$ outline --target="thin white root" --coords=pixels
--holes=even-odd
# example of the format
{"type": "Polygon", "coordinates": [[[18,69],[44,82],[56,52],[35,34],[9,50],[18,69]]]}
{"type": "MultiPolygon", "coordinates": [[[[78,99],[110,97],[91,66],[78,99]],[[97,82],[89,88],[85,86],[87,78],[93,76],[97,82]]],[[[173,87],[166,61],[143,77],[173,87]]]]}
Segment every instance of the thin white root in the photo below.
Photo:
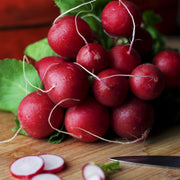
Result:
{"type": "Polygon", "coordinates": [[[135,37],[135,35],[136,27],[134,18],[132,14],[128,8],[122,1],[123,0],[119,0],[119,3],[121,3],[127,11],[130,16],[132,20],[133,26],[132,37],[128,52],[130,54],[132,49],[135,37]]]}
{"type": "Polygon", "coordinates": [[[100,81],[102,80],[97,76],[88,70],[83,66],[80,64],[76,62],[73,63],[79,66],[89,74],[96,79],[100,81]]]}
{"type": "Polygon", "coordinates": [[[110,86],[97,76],[88,70],[83,66],[80,64],[76,62],[73,63],[79,66],[89,74],[96,79],[101,82],[106,86],[109,88],[112,88],[110,86]]]}
{"type": "Polygon", "coordinates": [[[81,17],[83,19],[87,17],[94,17],[97,21],[101,23],[101,19],[94,14],[90,13],[87,14],[81,17]]]}
{"type": "Polygon", "coordinates": [[[135,75],[121,74],[115,74],[113,75],[101,78],[101,80],[102,80],[115,77],[137,77],[146,78],[155,79],[155,78],[151,76],[139,75],[135,75]]]}
{"type": "Polygon", "coordinates": [[[11,141],[14,140],[19,133],[22,128],[21,126],[17,131],[12,138],[6,140],[0,141],[0,144],[6,143],[11,141]]]}
{"type": "Polygon", "coordinates": [[[32,87],[44,93],[48,93],[50,91],[54,88],[55,88],[55,85],[54,85],[49,89],[45,91],[46,90],[43,90],[40,88],[32,84],[29,80],[26,75],[25,68],[25,62],[28,62],[28,59],[26,55],[24,55],[23,58],[23,69],[24,77],[26,84],[26,95],[27,93],[27,83],[32,87]]]}
{"type": "Polygon", "coordinates": [[[48,118],[48,122],[51,128],[56,131],[60,133],[66,134],[74,137],[78,137],[77,136],[71,133],[64,131],[58,129],[53,126],[51,122],[51,118],[52,114],[57,107],[58,106],[64,102],[71,100],[72,101],[73,100],[74,101],[78,101],[76,102],[81,101],[79,99],[67,98],[65,99],[64,99],[55,105],[51,111],[48,118]]]}
{"type": "Polygon", "coordinates": [[[145,139],[145,137],[146,139],[148,135],[150,131],[148,128],[142,135],[142,136],[134,140],[130,141],[124,141],[112,140],[106,139],[97,135],[94,134],[82,128],[78,127],[73,127],[71,128],[79,129],[97,138],[103,141],[111,143],[122,144],[131,144],[136,143],[140,141],[145,139]]]}
{"type": "Polygon", "coordinates": [[[93,7],[91,3],[90,2],[91,8],[89,11],[81,11],[76,14],[75,19],[75,24],[76,30],[78,34],[83,40],[88,48],[89,50],[89,46],[87,40],[85,38],[79,31],[77,23],[77,19],[79,14],[85,12],[91,12],[93,9],[93,7]]]}
{"type": "Polygon", "coordinates": [[[58,19],[70,12],[81,7],[85,5],[90,4],[96,1],[97,0],[91,0],[91,1],[83,3],[77,6],[72,8],[61,14],[54,20],[53,24],[55,24],[58,19]]]}

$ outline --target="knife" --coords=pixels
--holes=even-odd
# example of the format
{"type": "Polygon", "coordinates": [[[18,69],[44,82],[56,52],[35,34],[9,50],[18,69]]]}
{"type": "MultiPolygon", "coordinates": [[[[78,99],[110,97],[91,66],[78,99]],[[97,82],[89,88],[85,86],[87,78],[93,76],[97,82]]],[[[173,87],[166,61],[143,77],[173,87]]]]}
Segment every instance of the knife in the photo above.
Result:
{"type": "Polygon", "coordinates": [[[180,168],[180,156],[120,156],[118,157],[111,157],[110,160],[118,161],[131,164],[144,165],[148,165],[160,167],[171,168],[180,168]]]}

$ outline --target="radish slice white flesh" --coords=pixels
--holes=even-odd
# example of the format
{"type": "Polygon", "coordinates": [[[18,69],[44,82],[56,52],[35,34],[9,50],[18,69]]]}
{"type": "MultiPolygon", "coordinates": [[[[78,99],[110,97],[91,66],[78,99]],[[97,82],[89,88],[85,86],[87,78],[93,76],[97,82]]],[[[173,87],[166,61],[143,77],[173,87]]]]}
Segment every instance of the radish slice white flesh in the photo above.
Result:
{"type": "Polygon", "coordinates": [[[104,172],[99,166],[94,164],[89,163],[87,164],[86,164],[83,166],[82,173],[85,180],[105,180],[105,176],[104,172]]]}
{"type": "Polygon", "coordinates": [[[85,179],[87,180],[102,180],[104,179],[100,177],[100,175],[95,174],[91,176],[89,176],[85,179]]]}
{"type": "Polygon", "coordinates": [[[48,173],[43,173],[41,174],[36,175],[30,180],[61,180],[61,178],[54,174],[48,173]]]}
{"type": "Polygon", "coordinates": [[[14,161],[10,166],[10,173],[15,177],[21,179],[25,179],[30,178],[35,175],[42,172],[44,167],[44,161],[41,157],[37,156],[26,156],[21,158],[20,158],[14,161]]]}
{"type": "Polygon", "coordinates": [[[46,172],[53,173],[57,173],[61,171],[64,167],[64,165],[65,163],[63,158],[59,156],[50,154],[44,154],[40,155],[41,159],[42,157],[45,163],[45,165],[43,171],[46,172]]]}

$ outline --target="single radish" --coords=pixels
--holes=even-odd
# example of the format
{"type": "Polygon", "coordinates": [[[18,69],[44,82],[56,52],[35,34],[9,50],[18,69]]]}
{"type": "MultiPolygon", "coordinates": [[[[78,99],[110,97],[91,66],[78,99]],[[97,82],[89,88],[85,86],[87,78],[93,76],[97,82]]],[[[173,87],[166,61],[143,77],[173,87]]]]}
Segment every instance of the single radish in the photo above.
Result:
{"type": "Polygon", "coordinates": [[[43,154],[39,156],[44,160],[45,164],[43,170],[43,172],[50,173],[58,173],[58,172],[62,171],[63,167],[64,169],[65,164],[64,159],[61,157],[56,155],[50,154],[43,154]]]}
{"type": "Polygon", "coordinates": [[[60,106],[65,107],[70,107],[75,105],[83,101],[87,94],[89,89],[89,85],[88,76],[86,72],[80,67],[77,65],[73,63],[65,63],[61,64],[58,64],[51,67],[47,72],[44,78],[43,84],[46,91],[47,90],[53,87],[54,87],[51,91],[47,92],[51,100],[56,104],[63,100],[67,98],[75,99],[79,99],[79,101],[70,100],[62,103],[61,102],[60,106]]]}
{"type": "Polygon", "coordinates": [[[113,107],[122,104],[126,97],[128,93],[129,85],[128,79],[126,77],[122,77],[120,74],[120,71],[119,71],[115,69],[106,69],[104,70],[98,74],[98,77],[102,80],[95,79],[93,85],[93,92],[95,97],[97,101],[106,106],[113,107]],[[115,75],[119,75],[120,76],[117,76],[115,75]]]}
{"type": "Polygon", "coordinates": [[[67,62],[67,60],[61,57],[57,56],[47,56],[49,57],[45,57],[36,62],[35,67],[38,72],[39,75],[41,80],[43,80],[44,77],[47,71],[51,66],[55,64],[67,62]]]}
{"type": "Polygon", "coordinates": [[[103,170],[97,165],[96,164],[88,163],[89,164],[85,164],[82,169],[82,173],[84,180],[105,180],[105,174],[103,170]]]}
{"type": "Polygon", "coordinates": [[[132,75],[129,79],[130,88],[133,93],[138,97],[141,99],[146,100],[151,100],[156,98],[161,94],[164,89],[165,85],[165,82],[164,77],[162,73],[159,69],[159,68],[152,64],[148,63],[144,64],[142,64],[138,66],[132,71],[131,75],[132,75]]]}
{"type": "Polygon", "coordinates": [[[88,70],[95,73],[96,74],[98,73],[109,66],[109,60],[108,53],[105,48],[98,44],[94,43],[90,43],[82,47],[78,53],[76,58],[76,62],[80,64],[88,70]]]}
{"type": "Polygon", "coordinates": [[[152,53],[153,47],[153,39],[151,35],[145,28],[140,27],[136,29],[135,39],[134,41],[133,48],[137,50],[139,54],[143,57],[146,57],[152,53]]]}
{"type": "Polygon", "coordinates": [[[109,35],[117,37],[130,37],[133,30],[133,23],[130,14],[131,13],[135,22],[135,25],[138,26],[141,24],[142,20],[142,16],[138,8],[132,3],[127,1],[122,0],[120,1],[114,0],[110,2],[109,2],[104,8],[102,12],[101,21],[102,21],[102,25],[104,29],[109,35]],[[124,7],[126,6],[127,8],[124,7]],[[129,13],[128,11],[129,9],[129,13]]]}
{"type": "Polygon", "coordinates": [[[43,170],[44,166],[44,162],[42,158],[38,156],[26,156],[21,158],[20,158],[14,161],[10,166],[10,172],[12,175],[13,176],[20,179],[28,179],[32,177],[37,174],[41,173],[43,170]]]}
{"type": "Polygon", "coordinates": [[[89,26],[84,20],[79,17],[78,16],[75,22],[75,16],[69,15],[65,16],[60,18],[53,24],[48,33],[48,40],[49,44],[54,51],[58,54],[63,57],[71,58],[75,58],[79,50],[85,43],[81,36],[78,33],[79,30],[79,32],[88,42],[91,40],[92,36],[92,31],[89,26]],[[77,22],[78,32],[75,24],[77,22]]]}
{"type": "Polygon", "coordinates": [[[121,105],[112,109],[112,114],[111,125],[114,132],[121,137],[129,139],[133,139],[141,137],[144,132],[149,129],[151,129],[154,123],[154,110],[152,106],[148,101],[140,100],[141,99],[134,97],[132,97],[127,100],[121,105]]]}
{"type": "MultiPolygon", "coordinates": [[[[48,118],[50,113],[54,106],[54,104],[50,99],[47,94],[42,92],[38,90],[31,93],[26,96],[20,103],[18,109],[18,118],[20,122],[22,128],[32,137],[39,138],[43,138],[48,136],[52,134],[54,131],[51,127],[48,121],[48,118]]],[[[53,127],[59,128],[63,120],[63,111],[61,107],[57,107],[54,111],[52,115],[50,120],[53,127]]]]}
{"type": "Polygon", "coordinates": [[[60,180],[62,179],[58,176],[54,174],[48,173],[44,173],[36,175],[35,176],[30,179],[32,180],[60,180]]]}
{"type": "Polygon", "coordinates": [[[179,53],[172,50],[165,50],[160,52],[154,57],[153,62],[153,64],[157,66],[162,72],[165,78],[165,83],[167,88],[175,88],[180,86],[180,55],[179,53]]]}
{"type": "Polygon", "coordinates": [[[113,68],[117,69],[122,73],[130,74],[134,68],[141,64],[141,58],[139,54],[136,50],[132,49],[131,48],[131,52],[129,52],[129,46],[127,45],[117,45],[112,48],[109,53],[110,59],[110,66],[113,68]]]}
{"type": "Polygon", "coordinates": [[[66,130],[73,135],[73,137],[81,141],[88,142],[93,142],[98,140],[98,138],[104,136],[104,135],[107,131],[109,127],[110,119],[110,115],[108,109],[99,103],[93,98],[92,97],[88,97],[85,101],[78,105],[68,108],[65,114],[65,116],[64,121],[66,130]],[[99,136],[98,137],[94,137],[97,136],[99,136]]]}

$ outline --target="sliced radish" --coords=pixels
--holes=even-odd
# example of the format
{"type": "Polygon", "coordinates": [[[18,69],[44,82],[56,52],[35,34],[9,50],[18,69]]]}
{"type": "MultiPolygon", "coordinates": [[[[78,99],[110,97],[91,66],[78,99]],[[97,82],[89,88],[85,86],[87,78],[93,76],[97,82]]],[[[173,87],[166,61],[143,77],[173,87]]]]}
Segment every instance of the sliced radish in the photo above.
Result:
{"type": "Polygon", "coordinates": [[[37,156],[26,156],[21,158],[20,158],[14,161],[10,166],[10,173],[15,177],[20,179],[24,179],[31,178],[33,176],[42,172],[44,167],[44,161],[41,157],[37,156]]]}
{"type": "Polygon", "coordinates": [[[82,170],[83,178],[86,180],[105,180],[105,176],[104,172],[98,165],[89,163],[84,165],[82,170]]]}
{"type": "Polygon", "coordinates": [[[44,154],[40,155],[41,159],[42,157],[45,163],[45,165],[43,171],[46,172],[53,173],[57,173],[61,171],[64,167],[64,165],[65,163],[63,158],[59,156],[50,154],[44,154]]]}
{"type": "Polygon", "coordinates": [[[30,180],[61,180],[61,178],[54,174],[48,173],[43,173],[41,174],[36,175],[30,180]]]}
{"type": "Polygon", "coordinates": [[[105,179],[101,178],[101,176],[97,174],[95,174],[90,176],[89,176],[85,179],[88,180],[103,180],[105,179]]]}

